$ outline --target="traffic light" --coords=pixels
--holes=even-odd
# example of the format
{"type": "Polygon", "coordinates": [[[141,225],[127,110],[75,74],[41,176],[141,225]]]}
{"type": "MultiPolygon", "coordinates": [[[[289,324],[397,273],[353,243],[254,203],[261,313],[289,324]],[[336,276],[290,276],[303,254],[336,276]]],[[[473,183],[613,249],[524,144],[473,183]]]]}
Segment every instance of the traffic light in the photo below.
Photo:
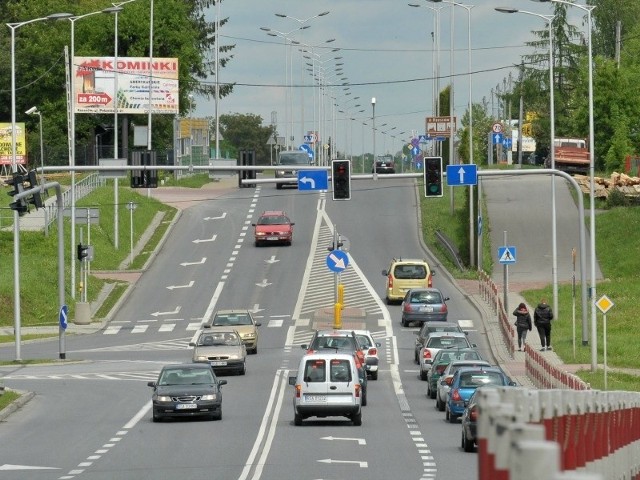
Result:
{"type": "MultiPolygon", "coordinates": [[[[32,196],[28,198],[28,203],[34,205],[36,209],[43,208],[44,205],[42,199],[41,192],[39,191],[32,194],[32,196]]],[[[35,170],[28,171],[28,181],[30,185],[29,188],[33,188],[38,186],[37,176],[35,170]]]]}
{"type": "Polygon", "coordinates": [[[443,197],[443,182],[442,157],[426,157],[424,160],[424,181],[425,197],[443,197]]]}
{"type": "MultiPolygon", "coordinates": [[[[12,187],[13,185],[13,190],[7,193],[11,196],[14,196],[23,192],[24,192],[24,176],[16,172],[12,172],[12,177],[4,182],[12,187]]],[[[29,211],[28,205],[26,199],[22,198],[10,203],[10,208],[17,211],[21,217],[29,211]]]]}
{"type": "Polygon", "coordinates": [[[350,179],[351,170],[350,169],[350,160],[332,160],[332,173],[333,195],[333,200],[350,200],[351,196],[350,179]]]}
{"type": "Polygon", "coordinates": [[[84,260],[88,260],[89,252],[89,245],[82,245],[80,242],[77,246],[77,259],[80,261],[84,260]]]}

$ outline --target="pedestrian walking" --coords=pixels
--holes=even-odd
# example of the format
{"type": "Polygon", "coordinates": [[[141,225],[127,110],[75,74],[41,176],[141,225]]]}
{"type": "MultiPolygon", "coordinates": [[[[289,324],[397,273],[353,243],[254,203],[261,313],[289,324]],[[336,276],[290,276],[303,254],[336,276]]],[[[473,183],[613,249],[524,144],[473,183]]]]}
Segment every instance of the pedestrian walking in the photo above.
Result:
{"type": "Polygon", "coordinates": [[[525,344],[527,333],[532,330],[532,323],[531,316],[525,304],[524,303],[520,303],[517,309],[513,313],[514,316],[516,316],[516,320],[514,324],[517,328],[518,342],[518,351],[521,351],[524,344],[525,344]]]}
{"type": "Polygon", "coordinates": [[[547,303],[546,299],[542,298],[540,302],[534,311],[534,323],[539,333],[541,345],[541,351],[552,350],[551,343],[551,322],[554,317],[551,307],[547,303]]]}

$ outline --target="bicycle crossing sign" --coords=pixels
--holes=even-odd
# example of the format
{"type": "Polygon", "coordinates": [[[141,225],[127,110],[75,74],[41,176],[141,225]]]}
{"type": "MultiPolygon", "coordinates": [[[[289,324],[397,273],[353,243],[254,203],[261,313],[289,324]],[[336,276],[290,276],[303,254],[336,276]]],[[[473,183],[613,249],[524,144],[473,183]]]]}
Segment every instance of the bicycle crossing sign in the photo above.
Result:
{"type": "Polygon", "coordinates": [[[516,246],[504,246],[498,248],[498,255],[499,263],[504,264],[516,264],[516,246]]]}

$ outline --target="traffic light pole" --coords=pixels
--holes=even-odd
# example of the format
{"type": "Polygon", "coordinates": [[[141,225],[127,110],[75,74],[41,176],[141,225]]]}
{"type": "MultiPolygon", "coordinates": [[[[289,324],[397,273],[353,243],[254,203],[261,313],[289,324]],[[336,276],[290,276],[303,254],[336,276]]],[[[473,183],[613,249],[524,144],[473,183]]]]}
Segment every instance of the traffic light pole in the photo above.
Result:
{"type": "MultiPolygon", "coordinates": [[[[65,306],[64,271],[64,238],[63,225],[64,211],[61,187],[58,182],[48,182],[48,183],[30,188],[14,195],[16,201],[24,199],[28,199],[36,195],[41,195],[47,189],[51,188],[55,189],[57,202],[58,252],[58,283],[59,311],[62,311],[65,306]]],[[[14,221],[17,222],[14,229],[14,329],[16,348],[15,361],[21,361],[21,325],[20,304],[19,235],[19,216],[16,210],[14,216],[14,221]]],[[[65,347],[65,330],[60,322],[59,327],[59,358],[62,359],[66,358],[65,347]]]]}

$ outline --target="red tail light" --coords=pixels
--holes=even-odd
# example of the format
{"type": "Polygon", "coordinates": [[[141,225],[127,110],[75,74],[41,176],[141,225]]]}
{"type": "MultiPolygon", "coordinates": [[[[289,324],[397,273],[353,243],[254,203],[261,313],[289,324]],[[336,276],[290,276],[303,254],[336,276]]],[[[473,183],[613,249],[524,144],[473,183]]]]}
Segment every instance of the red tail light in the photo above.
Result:
{"type": "Polygon", "coordinates": [[[361,386],[360,384],[355,384],[355,394],[356,398],[360,398],[361,386]]]}
{"type": "Polygon", "coordinates": [[[423,352],[423,358],[426,359],[431,359],[432,357],[431,353],[429,349],[424,349],[423,352]]]}
{"type": "Polygon", "coordinates": [[[441,311],[441,313],[446,313],[448,312],[448,308],[446,304],[442,304],[441,311]]]}
{"type": "Polygon", "coordinates": [[[459,393],[458,389],[453,389],[451,392],[451,397],[454,402],[458,402],[463,401],[463,400],[459,393]]]}
{"type": "Polygon", "coordinates": [[[433,287],[432,276],[433,275],[429,274],[428,279],[428,286],[429,288],[433,287]]]}
{"type": "Polygon", "coordinates": [[[312,354],[317,352],[313,349],[309,348],[310,349],[307,349],[306,353],[308,354],[312,354]]]}
{"type": "Polygon", "coordinates": [[[443,373],[447,366],[446,364],[441,364],[443,365],[437,365],[435,369],[436,372],[441,375],[443,373]]]}
{"type": "Polygon", "coordinates": [[[299,385],[295,385],[295,394],[296,398],[300,398],[301,396],[301,386],[299,385]]]}
{"type": "Polygon", "coordinates": [[[474,407],[469,410],[469,420],[475,422],[477,422],[478,418],[478,415],[477,408],[474,407]]]}
{"type": "Polygon", "coordinates": [[[405,302],[403,306],[403,311],[408,313],[411,312],[411,306],[409,302],[405,302]]]}
{"type": "Polygon", "coordinates": [[[390,275],[388,275],[388,288],[391,289],[393,288],[393,277],[390,275]]]}
{"type": "Polygon", "coordinates": [[[369,355],[372,356],[376,356],[377,354],[377,349],[375,348],[370,348],[368,352],[369,355]]]}

